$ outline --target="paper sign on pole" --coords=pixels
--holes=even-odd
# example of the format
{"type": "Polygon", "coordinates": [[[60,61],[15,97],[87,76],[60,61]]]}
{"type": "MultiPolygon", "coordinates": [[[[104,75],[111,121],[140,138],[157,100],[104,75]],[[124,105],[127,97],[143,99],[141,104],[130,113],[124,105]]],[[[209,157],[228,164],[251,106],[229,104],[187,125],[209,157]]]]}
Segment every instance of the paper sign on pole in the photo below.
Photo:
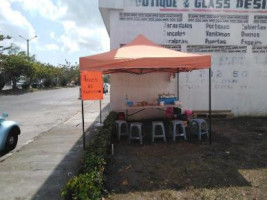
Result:
{"type": "Polygon", "coordinates": [[[87,71],[85,72],[81,72],[81,96],[82,100],[99,100],[103,99],[103,81],[102,72],[96,71],[87,71]]]}

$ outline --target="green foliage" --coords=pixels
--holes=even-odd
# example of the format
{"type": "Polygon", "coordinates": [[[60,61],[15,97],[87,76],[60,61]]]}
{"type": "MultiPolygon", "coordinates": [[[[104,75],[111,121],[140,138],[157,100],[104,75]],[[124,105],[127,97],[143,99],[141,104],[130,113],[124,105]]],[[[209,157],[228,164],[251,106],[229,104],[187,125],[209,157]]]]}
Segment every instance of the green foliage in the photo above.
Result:
{"type": "Polygon", "coordinates": [[[110,83],[110,76],[107,74],[106,73],[103,77],[103,82],[106,83],[110,83]]]}
{"type": "Polygon", "coordinates": [[[102,187],[102,174],[100,174],[97,170],[93,170],[92,172],[81,174],[72,178],[69,180],[61,194],[66,200],[96,200],[100,198],[102,187]]]}
{"type": "Polygon", "coordinates": [[[16,83],[20,77],[20,76],[24,76],[28,77],[33,73],[31,64],[27,57],[24,53],[20,53],[18,54],[10,55],[6,57],[5,58],[3,61],[2,71],[6,74],[5,75],[11,79],[13,83],[13,88],[16,88],[16,83]]]}
{"type": "MultiPolygon", "coordinates": [[[[64,65],[54,66],[50,64],[43,63],[37,62],[34,56],[28,57],[25,52],[21,51],[19,47],[13,44],[6,47],[0,45],[0,91],[4,86],[7,81],[13,81],[13,88],[16,88],[16,83],[20,78],[21,76],[25,77],[28,84],[26,84],[22,87],[25,89],[29,88],[33,82],[33,87],[40,86],[40,83],[43,83],[44,87],[59,86],[65,86],[70,83],[74,83],[78,85],[80,82],[80,73],[78,65],[73,65],[67,61],[64,65]]],[[[0,41],[7,40],[11,38],[0,34],[0,41]]]]}
{"type": "Polygon", "coordinates": [[[2,43],[2,41],[7,40],[12,38],[9,36],[5,36],[0,34],[0,90],[2,90],[6,82],[6,76],[3,70],[3,63],[6,57],[6,55],[4,55],[4,52],[8,50],[9,48],[10,50],[10,46],[5,47],[1,45],[2,43]]]}
{"type": "Polygon", "coordinates": [[[30,85],[28,82],[26,82],[22,84],[22,89],[29,89],[30,85]]]}
{"type": "Polygon", "coordinates": [[[0,71],[0,90],[2,90],[5,85],[5,80],[4,73],[3,75],[0,71]]]}
{"type": "Polygon", "coordinates": [[[47,88],[52,86],[52,80],[50,78],[46,78],[43,83],[44,87],[46,87],[47,88]]]}
{"type": "Polygon", "coordinates": [[[66,86],[67,85],[67,81],[66,77],[61,77],[60,80],[60,86],[66,86]]]}
{"type": "Polygon", "coordinates": [[[0,58],[1,65],[0,72],[4,73],[5,75],[5,81],[10,81],[10,79],[13,83],[13,88],[16,88],[16,83],[19,79],[21,76],[28,77],[30,83],[31,78],[34,74],[34,70],[32,66],[32,62],[33,62],[35,58],[34,57],[30,57],[30,58],[24,53],[26,52],[19,51],[19,47],[16,46],[12,44],[12,45],[7,48],[1,48],[8,52],[8,54],[2,54],[5,52],[1,50],[1,60],[0,58]]]}
{"type": "Polygon", "coordinates": [[[72,177],[67,183],[61,192],[61,196],[66,200],[95,200],[100,198],[104,190],[104,173],[105,167],[107,160],[107,156],[108,148],[110,143],[110,139],[115,127],[114,126],[116,118],[116,112],[111,112],[106,118],[104,122],[103,126],[98,132],[95,138],[91,141],[87,147],[84,155],[82,161],[79,175],[72,177]]]}
{"type": "Polygon", "coordinates": [[[66,62],[65,64],[60,66],[61,71],[60,75],[61,85],[64,86],[65,82],[70,83],[70,82],[74,82],[77,85],[79,85],[80,79],[80,73],[78,65],[73,65],[68,61],[66,59],[65,63],[66,62]]]}
{"type": "MultiPolygon", "coordinates": [[[[10,49],[10,46],[6,47],[2,46],[0,46],[0,57],[3,53],[3,52],[10,49]]],[[[11,37],[7,35],[8,36],[1,35],[0,33],[0,42],[1,42],[5,40],[11,39],[11,37]]],[[[0,58],[1,60],[1,56],[0,58]]]]}

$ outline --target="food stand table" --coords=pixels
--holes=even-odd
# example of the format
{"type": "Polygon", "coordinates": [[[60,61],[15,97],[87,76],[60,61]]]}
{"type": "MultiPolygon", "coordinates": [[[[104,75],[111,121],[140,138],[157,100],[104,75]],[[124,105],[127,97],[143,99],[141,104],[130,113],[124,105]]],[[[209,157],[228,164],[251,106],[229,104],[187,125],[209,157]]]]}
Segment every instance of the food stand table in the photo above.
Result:
{"type": "Polygon", "coordinates": [[[123,108],[124,109],[126,110],[126,119],[128,119],[128,117],[132,116],[147,109],[156,109],[164,111],[167,109],[165,108],[172,107],[177,107],[181,108],[181,103],[179,100],[176,104],[172,104],[160,105],[151,105],[147,104],[149,105],[139,106],[128,106],[124,105],[123,108]],[[136,111],[130,114],[129,115],[128,110],[136,110],[136,111]]]}

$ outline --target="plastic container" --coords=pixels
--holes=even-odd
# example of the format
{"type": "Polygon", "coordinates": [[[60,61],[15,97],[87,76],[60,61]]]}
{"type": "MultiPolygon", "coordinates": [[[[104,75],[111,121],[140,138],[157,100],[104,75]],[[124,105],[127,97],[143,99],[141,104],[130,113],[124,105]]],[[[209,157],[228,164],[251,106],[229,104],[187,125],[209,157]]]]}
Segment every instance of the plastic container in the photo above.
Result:
{"type": "Polygon", "coordinates": [[[176,101],[178,101],[178,98],[174,97],[172,98],[159,98],[158,100],[159,104],[162,100],[163,101],[165,105],[175,104],[173,103],[176,101]]]}
{"type": "Polygon", "coordinates": [[[117,120],[125,120],[126,119],[125,114],[124,112],[118,112],[117,115],[117,120]]]}
{"type": "Polygon", "coordinates": [[[133,101],[128,101],[127,104],[127,106],[131,107],[131,105],[132,107],[134,103],[133,102],[133,101]]]}
{"type": "Polygon", "coordinates": [[[187,120],[190,120],[192,115],[192,111],[187,109],[184,111],[185,117],[186,115],[187,120]]]}

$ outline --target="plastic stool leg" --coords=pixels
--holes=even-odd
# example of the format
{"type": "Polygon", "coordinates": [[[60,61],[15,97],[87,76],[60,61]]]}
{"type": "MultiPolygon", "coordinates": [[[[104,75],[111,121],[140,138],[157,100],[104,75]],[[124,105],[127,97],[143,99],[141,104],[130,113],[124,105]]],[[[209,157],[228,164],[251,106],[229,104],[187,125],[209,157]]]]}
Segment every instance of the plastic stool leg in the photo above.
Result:
{"type": "Polygon", "coordinates": [[[128,129],[128,124],[126,122],[126,133],[128,137],[129,135],[129,129],[128,131],[129,127],[128,129]]]}
{"type": "Polygon", "coordinates": [[[171,137],[173,135],[172,132],[172,123],[170,123],[169,128],[169,133],[168,133],[171,137]]]}
{"type": "Polygon", "coordinates": [[[199,123],[198,126],[199,126],[198,131],[198,140],[201,140],[201,123],[199,123]]]}
{"type": "Polygon", "coordinates": [[[142,130],[140,126],[138,126],[139,137],[140,143],[141,145],[142,143],[142,130]]]}
{"type": "Polygon", "coordinates": [[[173,127],[173,141],[176,141],[176,126],[178,125],[174,124],[173,127]]]}
{"type": "Polygon", "coordinates": [[[153,124],[152,129],[152,142],[154,142],[154,135],[155,129],[153,124]]]}
{"type": "Polygon", "coordinates": [[[118,123],[116,124],[117,132],[117,139],[120,140],[120,124],[118,123]]]}
{"type": "Polygon", "coordinates": [[[132,126],[130,126],[130,130],[129,133],[130,131],[129,136],[129,143],[131,143],[132,133],[132,126]]]}
{"type": "Polygon", "coordinates": [[[183,128],[184,140],[187,140],[185,128],[185,126],[183,126],[183,128]]]}
{"type": "Polygon", "coordinates": [[[164,136],[164,142],[166,142],[166,136],[164,127],[162,127],[162,129],[164,136]]]}
{"type": "Polygon", "coordinates": [[[144,143],[143,142],[142,133],[140,130],[139,134],[140,140],[140,144],[144,143]]]}
{"type": "Polygon", "coordinates": [[[121,134],[121,132],[122,124],[119,124],[118,138],[118,140],[120,140],[121,134]]]}

